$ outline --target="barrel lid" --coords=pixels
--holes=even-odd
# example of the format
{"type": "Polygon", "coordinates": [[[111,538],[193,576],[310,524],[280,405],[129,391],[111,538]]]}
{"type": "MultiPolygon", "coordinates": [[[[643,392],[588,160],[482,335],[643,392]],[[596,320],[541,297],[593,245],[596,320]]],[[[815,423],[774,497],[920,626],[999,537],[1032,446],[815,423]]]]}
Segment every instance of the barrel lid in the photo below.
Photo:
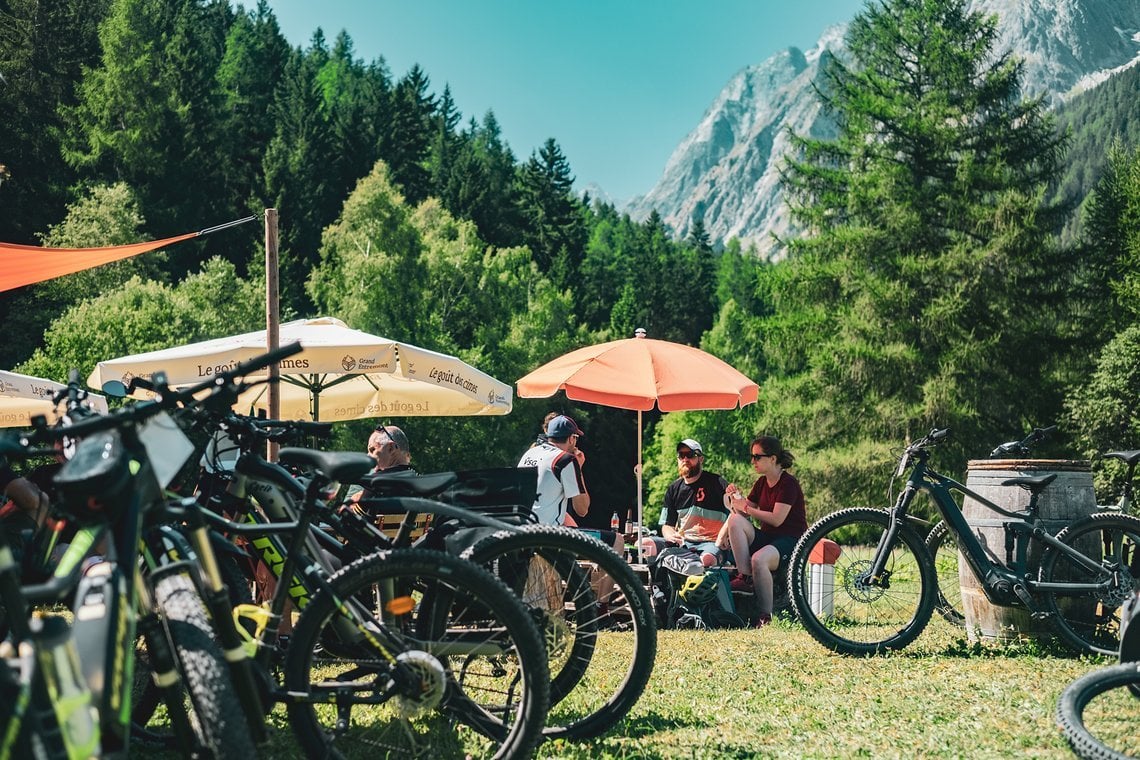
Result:
{"type": "Polygon", "coordinates": [[[968,469],[972,471],[979,470],[996,470],[1086,472],[1090,471],[1090,460],[1018,459],[986,459],[984,460],[968,460],[968,469]]]}

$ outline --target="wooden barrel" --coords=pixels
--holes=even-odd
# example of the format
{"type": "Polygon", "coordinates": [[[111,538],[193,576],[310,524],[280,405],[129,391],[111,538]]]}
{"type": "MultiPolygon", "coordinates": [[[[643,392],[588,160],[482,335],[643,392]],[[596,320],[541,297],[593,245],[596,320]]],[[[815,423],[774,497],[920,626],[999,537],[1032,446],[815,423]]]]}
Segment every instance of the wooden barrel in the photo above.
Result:
{"type": "MultiPolygon", "coordinates": [[[[1032,477],[1055,473],[1058,477],[1038,496],[1038,514],[1045,529],[1054,534],[1077,519],[1095,511],[1096,504],[1089,462],[1073,460],[1000,459],[969,461],[966,486],[1007,511],[1022,511],[1029,505],[1030,492],[1018,486],[1001,486],[1002,481],[1017,477],[1032,477]]],[[[960,555],[959,560],[959,576],[962,610],[969,639],[1007,640],[1023,637],[1052,637],[1053,631],[1050,621],[1034,620],[1024,608],[995,606],[987,600],[978,581],[960,555]]],[[[1006,565],[1005,533],[1004,527],[1011,519],[988,508],[977,500],[967,497],[962,506],[963,516],[990,559],[1006,565]]],[[[1036,579],[1043,547],[1040,542],[1030,541],[1027,559],[1027,572],[1036,579]]]]}

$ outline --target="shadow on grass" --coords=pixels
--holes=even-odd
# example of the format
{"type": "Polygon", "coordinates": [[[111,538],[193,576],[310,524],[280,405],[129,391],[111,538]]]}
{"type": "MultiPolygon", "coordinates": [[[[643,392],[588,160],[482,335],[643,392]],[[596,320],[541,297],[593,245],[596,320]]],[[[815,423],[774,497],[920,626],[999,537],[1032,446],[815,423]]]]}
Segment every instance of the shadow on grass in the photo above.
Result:
{"type": "Polygon", "coordinates": [[[652,735],[659,732],[685,728],[697,728],[713,726],[715,722],[703,720],[694,715],[683,716],[673,715],[666,715],[662,713],[653,711],[625,718],[609,735],[619,734],[626,737],[639,738],[652,735]]]}

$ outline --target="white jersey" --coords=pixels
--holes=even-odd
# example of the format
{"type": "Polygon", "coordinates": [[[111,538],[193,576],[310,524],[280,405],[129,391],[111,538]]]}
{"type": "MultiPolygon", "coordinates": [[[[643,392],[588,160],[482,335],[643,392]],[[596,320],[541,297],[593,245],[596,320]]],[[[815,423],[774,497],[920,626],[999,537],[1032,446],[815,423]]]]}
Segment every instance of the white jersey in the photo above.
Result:
{"type": "Polygon", "coordinates": [[[536,467],[538,472],[537,477],[537,492],[533,510],[539,522],[545,524],[562,525],[568,500],[585,492],[585,488],[580,465],[576,457],[549,443],[538,443],[524,453],[517,467],[536,467]]]}

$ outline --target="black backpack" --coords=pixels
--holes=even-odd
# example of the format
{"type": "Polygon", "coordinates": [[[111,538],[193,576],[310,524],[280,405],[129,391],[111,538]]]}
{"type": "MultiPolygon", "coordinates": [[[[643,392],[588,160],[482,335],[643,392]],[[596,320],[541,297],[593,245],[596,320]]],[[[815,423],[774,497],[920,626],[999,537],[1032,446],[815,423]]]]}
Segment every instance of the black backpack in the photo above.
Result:
{"type": "Polygon", "coordinates": [[[696,551],[682,547],[668,547],[650,561],[653,604],[660,628],[746,628],[746,623],[736,612],[727,571],[722,568],[704,568],[696,551]]]}

